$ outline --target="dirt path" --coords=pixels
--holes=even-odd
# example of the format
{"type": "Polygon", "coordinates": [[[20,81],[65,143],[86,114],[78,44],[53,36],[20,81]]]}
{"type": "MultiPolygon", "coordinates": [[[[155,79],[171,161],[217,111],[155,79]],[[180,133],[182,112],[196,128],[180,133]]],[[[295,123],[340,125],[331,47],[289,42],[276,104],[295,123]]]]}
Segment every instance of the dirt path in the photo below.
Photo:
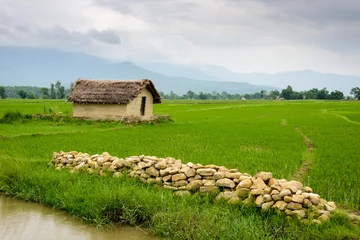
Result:
{"type": "Polygon", "coordinates": [[[302,181],[307,174],[308,174],[312,163],[314,159],[314,152],[316,149],[313,144],[309,137],[304,134],[298,126],[296,126],[295,129],[303,138],[304,143],[307,147],[306,151],[303,154],[303,161],[300,167],[294,175],[294,179],[300,181],[302,181]]]}

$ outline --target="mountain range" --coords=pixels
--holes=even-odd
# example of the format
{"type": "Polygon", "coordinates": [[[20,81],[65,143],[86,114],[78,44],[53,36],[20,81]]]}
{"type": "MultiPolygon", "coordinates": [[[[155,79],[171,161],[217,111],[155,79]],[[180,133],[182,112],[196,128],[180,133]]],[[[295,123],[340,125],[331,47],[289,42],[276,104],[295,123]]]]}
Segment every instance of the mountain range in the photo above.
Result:
{"type": "Polygon", "coordinates": [[[341,90],[347,96],[352,88],[360,85],[360,77],[335,74],[324,74],[309,70],[277,73],[279,74],[253,73],[239,73],[233,72],[223,67],[199,64],[179,65],[168,63],[146,62],[130,62],[125,60],[118,63],[83,53],[62,51],[51,49],[12,47],[0,47],[0,85],[7,86],[31,86],[48,87],[50,83],[60,81],[67,87],[78,78],[101,79],[140,79],[144,78],[151,79],[155,84],[158,90],[167,93],[173,92],[177,94],[183,94],[190,90],[197,92],[220,92],[237,93],[241,94],[258,92],[262,90],[267,91],[284,88],[289,84],[296,90],[306,90],[312,88],[322,88],[326,87],[330,90],[341,90]]]}

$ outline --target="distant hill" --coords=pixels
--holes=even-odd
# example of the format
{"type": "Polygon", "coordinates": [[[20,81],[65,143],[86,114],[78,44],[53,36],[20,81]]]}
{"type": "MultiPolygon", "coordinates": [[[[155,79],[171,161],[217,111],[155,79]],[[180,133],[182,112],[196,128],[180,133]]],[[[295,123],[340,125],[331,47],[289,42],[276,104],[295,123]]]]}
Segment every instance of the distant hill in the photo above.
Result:
{"type": "Polygon", "coordinates": [[[275,86],[282,89],[290,85],[297,91],[306,90],[313,88],[321,89],[325,87],[329,90],[341,90],[345,95],[349,95],[351,89],[356,86],[360,86],[360,77],[356,76],[315,72],[317,71],[307,70],[283,72],[275,74],[259,73],[239,73],[233,72],[226,68],[218,66],[212,65],[193,64],[186,66],[156,63],[158,64],[141,63],[140,61],[139,65],[145,68],[154,67],[158,72],[162,73],[166,72],[166,74],[171,75],[182,73],[183,76],[186,76],[191,78],[198,79],[206,74],[207,76],[211,76],[211,80],[220,81],[246,82],[255,85],[268,85],[275,86]]]}
{"type": "MultiPolygon", "coordinates": [[[[169,76],[142,68],[130,62],[123,62],[115,64],[109,61],[97,57],[82,53],[67,52],[49,49],[10,47],[0,47],[0,85],[9,86],[15,85],[48,87],[51,82],[61,81],[63,85],[67,87],[78,78],[107,79],[134,79],[147,78],[153,80],[158,90],[167,93],[171,91],[177,94],[183,94],[190,90],[197,92],[212,92],[212,91],[244,94],[258,92],[262,90],[268,90],[276,89],[276,87],[266,86],[258,86],[243,82],[220,81],[214,81],[216,78],[200,80],[181,76],[169,76]]],[[[207,76],[204,72],[203,77],[207,76]]]]}

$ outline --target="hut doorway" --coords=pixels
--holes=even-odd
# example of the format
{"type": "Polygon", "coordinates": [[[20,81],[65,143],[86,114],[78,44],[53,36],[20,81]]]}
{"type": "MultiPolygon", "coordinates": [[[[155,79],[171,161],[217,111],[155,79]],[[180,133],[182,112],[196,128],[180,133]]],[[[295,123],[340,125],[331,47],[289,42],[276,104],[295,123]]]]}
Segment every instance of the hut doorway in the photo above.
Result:
{"type": "Polygon", "coordinates": [[[146,97],[142,97],[141,107],[140,112],[143,117],[145,113],[145,111],[146,97]]]}

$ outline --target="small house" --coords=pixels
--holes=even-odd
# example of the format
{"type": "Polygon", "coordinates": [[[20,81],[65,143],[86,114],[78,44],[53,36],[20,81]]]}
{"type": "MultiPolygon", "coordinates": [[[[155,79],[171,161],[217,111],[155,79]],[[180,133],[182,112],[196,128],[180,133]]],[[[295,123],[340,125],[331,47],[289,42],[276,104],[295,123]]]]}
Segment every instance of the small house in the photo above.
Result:
{"type": "Polygon", "coordinates": [[[143,120],[147,120],[151,119],[153,112],[153,104],[161,103],[161,98],[152,81],[147,79],[137,80],[96,80],[78,79],[75,83],[68,98],[68,101],[73,103],[73,117],[77,117],[89,119],[113,119],[111,120],[122,119],[125,117],[138,117],[143,120]]]}

